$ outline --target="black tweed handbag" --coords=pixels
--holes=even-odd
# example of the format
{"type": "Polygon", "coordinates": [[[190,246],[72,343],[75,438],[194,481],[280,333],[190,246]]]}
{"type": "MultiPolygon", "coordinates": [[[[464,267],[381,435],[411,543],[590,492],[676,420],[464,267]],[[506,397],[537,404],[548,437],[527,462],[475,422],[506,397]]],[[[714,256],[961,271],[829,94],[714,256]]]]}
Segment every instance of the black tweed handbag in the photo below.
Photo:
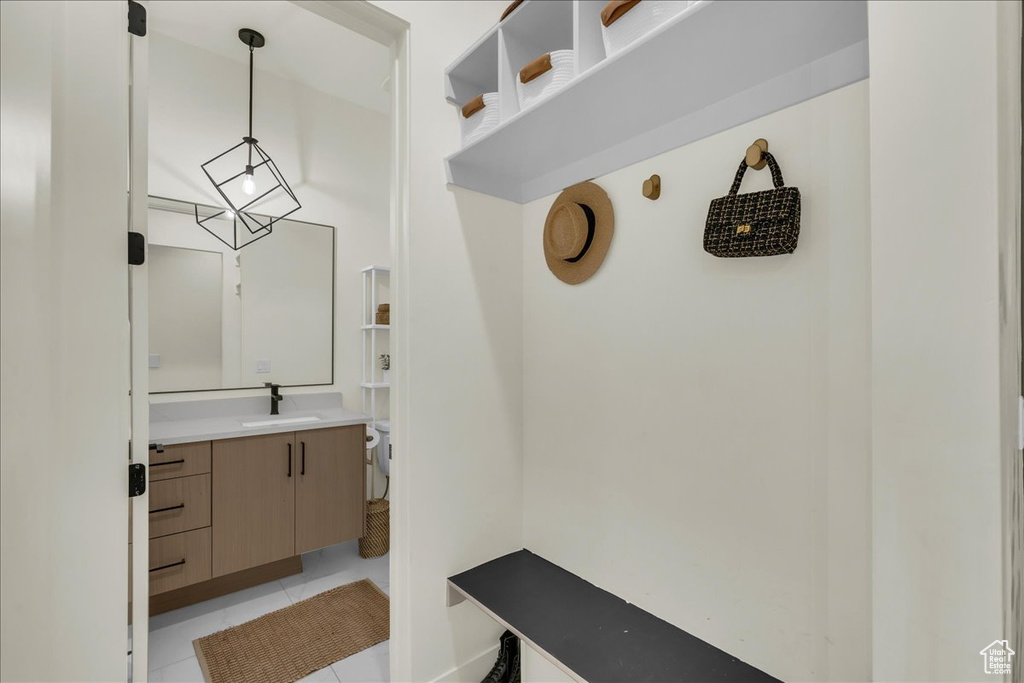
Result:
{"type": "Polygon", "coordinates": [[[801,199],[798,187],[784,187],[783,177],[775,158],[765,151],[763,155],[771,171],[774,189],[740,195],[738,191],[747,167],[746,159],[741,162],[730,191],[726,196],[714,199],[710,205],[704,233],[704,250],[719,257],[752,257],[777,255],[791,253],[796,249],[800,226],[801,199]]]}

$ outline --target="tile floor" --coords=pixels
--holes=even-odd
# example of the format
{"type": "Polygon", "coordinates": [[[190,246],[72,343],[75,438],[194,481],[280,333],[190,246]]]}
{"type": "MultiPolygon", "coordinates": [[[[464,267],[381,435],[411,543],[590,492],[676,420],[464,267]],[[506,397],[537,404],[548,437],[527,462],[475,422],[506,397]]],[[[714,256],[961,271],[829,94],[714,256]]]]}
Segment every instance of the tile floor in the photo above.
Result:
{"type": "MultiPolygon", "coordinates": [[[[357,540],[303,555],[304,572],[299,574],[152,617],[150,621],[149,652],[149,680],[153,683],[202,683],[202,677],[191,640],[249,621],[267,613],[336,587],[367,577],[389,594],[389,555],[367,560],[359,557],[357,540]]],[[[312,674],[302,681],[334,683],[389,681],[389,642],[385,641],[312,674]]]]}

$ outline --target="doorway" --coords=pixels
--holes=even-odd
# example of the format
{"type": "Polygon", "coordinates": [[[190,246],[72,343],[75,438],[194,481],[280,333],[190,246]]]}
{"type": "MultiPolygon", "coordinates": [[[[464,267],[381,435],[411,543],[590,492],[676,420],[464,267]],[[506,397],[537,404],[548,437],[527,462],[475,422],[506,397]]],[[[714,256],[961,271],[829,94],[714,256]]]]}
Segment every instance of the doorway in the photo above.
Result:
{"type": "MultiPolygon", "coordinates": [[[[148,234],[150,246],[179,247],[155,242],[152,194],[202,203],[205,181],[182,152],[203,147],[210,157],[220,149],[214,141],[180,138],[168,146],[157,139],[181,121],[208,133],[197,112],[206,109],[241,121],[232,85],[218,86],[207,60],[230,68],[233,35],[226,29],[263,22],[269,43],[288,33],[320,39],[320,49],[341,34],[374,44],[365,53],[383,53],[383,73],[373,73],[372,88],[364,87],[357,107],[383,115],[384,156],[378,173],[366,171],[351,184],[339,183],[346,196],[364,197],[373,190],[387,198],[378,218],[385,232],[385,255],[360,262],[361,266],[390,262],[389,294],[396,321],[390,323],[391,393],[372,417],[390,420],[392,444],[400,443],[403,430],[402,386],[407,348],[403,333],[407,228],[405,206],[407,105],[405,51],[407,24],[364,2],[194,3],[147,2],[149,36],[132,46],[133,128],[138,139],[150,139],[145,155],[132,157],[149,171],[136,179],[148,192],[133,192],[133,229],[148,234]],[[177,98],[168,98],[168,55],[193,64],[176,74],[177,98]],[[238,17],[247,7],[261,16],[238,17]],[[189,106],[181,105],[181,93],[188,93],[189,106]]],[[[132,530],[133,630],[131,667],[134,680],[146,680],[148,676],[188,680],[198,672],[192,640],[333,588],[339,582],[367,577],[387,590],[403,572],[396,567],[401,545],[400,526],[392,508],[389,558],[370,560],[357,572],[358,544],[352,542],[319,550],[304,558],[304,574],[252,587],[243,595],[231,594],[162,614],[148,615],[148,539],[142,524],[132,530]]],[[[257,61],[256,102],[284,119],[290,112],[298,121],[294,147],[301,148],[288,178],[300,199],[332,193],[331,183],[318,184],[325,162],[323,145],[300,128],[323,121],[309,102],[331,92],[329,61],[305,69],[298,60],[289,64],[279,53],[262,75],[257,61]],[[286,107],[304,93],[306,106],[286,107]],[[278,98],[267,80],[281,84],[278,98]]],[[[315,223],[332,223],[337,232],[333,375],[330,388],[337,388],[344,380],[358,334],[358,317],[349,315],[343,300],[358,290],[344,279],[360,270],[340,258],[348,242],[344,227],[367,222],[307,200],[295,217],[315,223]]],[[[159,396],[138,389],[153,379],[154,366],[165,363],[149,338],[153,281],[140,269],[133,275],[133,365],[138,416],[148,415],[145,395],[155,404],[180,404],[198,398],[194,391],[181,391],[159,396]]],[[[394,652],[386,643],[316,674],[348,680],[386,680],[394,652]]],[[[401,493],[401,462],[393,461],[388,481],[370,455],[368,496],[396,499],[401,493]]],[[[264,120],[264,142],[275,158],[289,157],[289,140],[265,125],[269,114],[256,110],[255,120],[264,120]]],[[[365,125],[335,125],[340,133],[368,145],[365,125]]],[[[358,384],[341,392],[348,407],[365,412],[358,384]]],[[[262,394],[228,386],[218,396],[243,399],[262,394]]],[[[150,506],[143,496],[135,504],[134,519],[143,519],[150,506]]],[[[366,66],[370,59],[340,53],[335,59],[366,66]]],[[[228,258],[219,269],[210,264],[210,277],[226,277],[228,258]]],[[[147,433],[148,425],[134,419],[136,438],[147,433]]],[[[314,393],[320,389],[307,387],[291,392],[314,393]]],[[[220,360],[231,356],[225,342],[220,360]]],[[[148,462],[144,452],[135,461],[148,462]]]]}

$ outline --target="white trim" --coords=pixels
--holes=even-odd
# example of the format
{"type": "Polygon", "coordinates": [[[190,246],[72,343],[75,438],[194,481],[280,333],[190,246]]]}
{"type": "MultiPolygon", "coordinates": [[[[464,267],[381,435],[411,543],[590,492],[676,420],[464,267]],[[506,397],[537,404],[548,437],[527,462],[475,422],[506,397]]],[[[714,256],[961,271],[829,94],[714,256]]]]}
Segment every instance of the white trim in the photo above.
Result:
{"type": "Polygon", "coordinates": [[[408,481],[405,475],[407,462],[412,453],[412,436],[409,430],[409,380],[411,367],[409,253],[409,192],[410,84],[409,25],[404,23],[392,46],[393,71],[392,130],[392,275],[391,283],[392,313],[391,349],[396,361],[393,365],[394,388],[390,395],[391,444],[401,449],[398,458],[392,461],[391,554],[390,579],[391,590],[390,653],[390,671],[392,680],[411,680],[412,670],[410,549],[407,539],[410,527],[408,481]]]}

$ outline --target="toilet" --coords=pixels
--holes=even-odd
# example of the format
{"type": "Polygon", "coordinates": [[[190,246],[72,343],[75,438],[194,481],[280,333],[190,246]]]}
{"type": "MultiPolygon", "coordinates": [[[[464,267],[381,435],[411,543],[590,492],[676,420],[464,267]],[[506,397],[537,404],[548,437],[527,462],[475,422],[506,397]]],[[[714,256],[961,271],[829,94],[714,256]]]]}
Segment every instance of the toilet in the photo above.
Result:
{"type": "Polygon", "coordinates": [[[376,422],[375,428],[380,434],[380,440],[376,448],[376,461],[379,468],[385,476],[390,476],[391,447],[390,442],[390,420],[376,422]]]}

